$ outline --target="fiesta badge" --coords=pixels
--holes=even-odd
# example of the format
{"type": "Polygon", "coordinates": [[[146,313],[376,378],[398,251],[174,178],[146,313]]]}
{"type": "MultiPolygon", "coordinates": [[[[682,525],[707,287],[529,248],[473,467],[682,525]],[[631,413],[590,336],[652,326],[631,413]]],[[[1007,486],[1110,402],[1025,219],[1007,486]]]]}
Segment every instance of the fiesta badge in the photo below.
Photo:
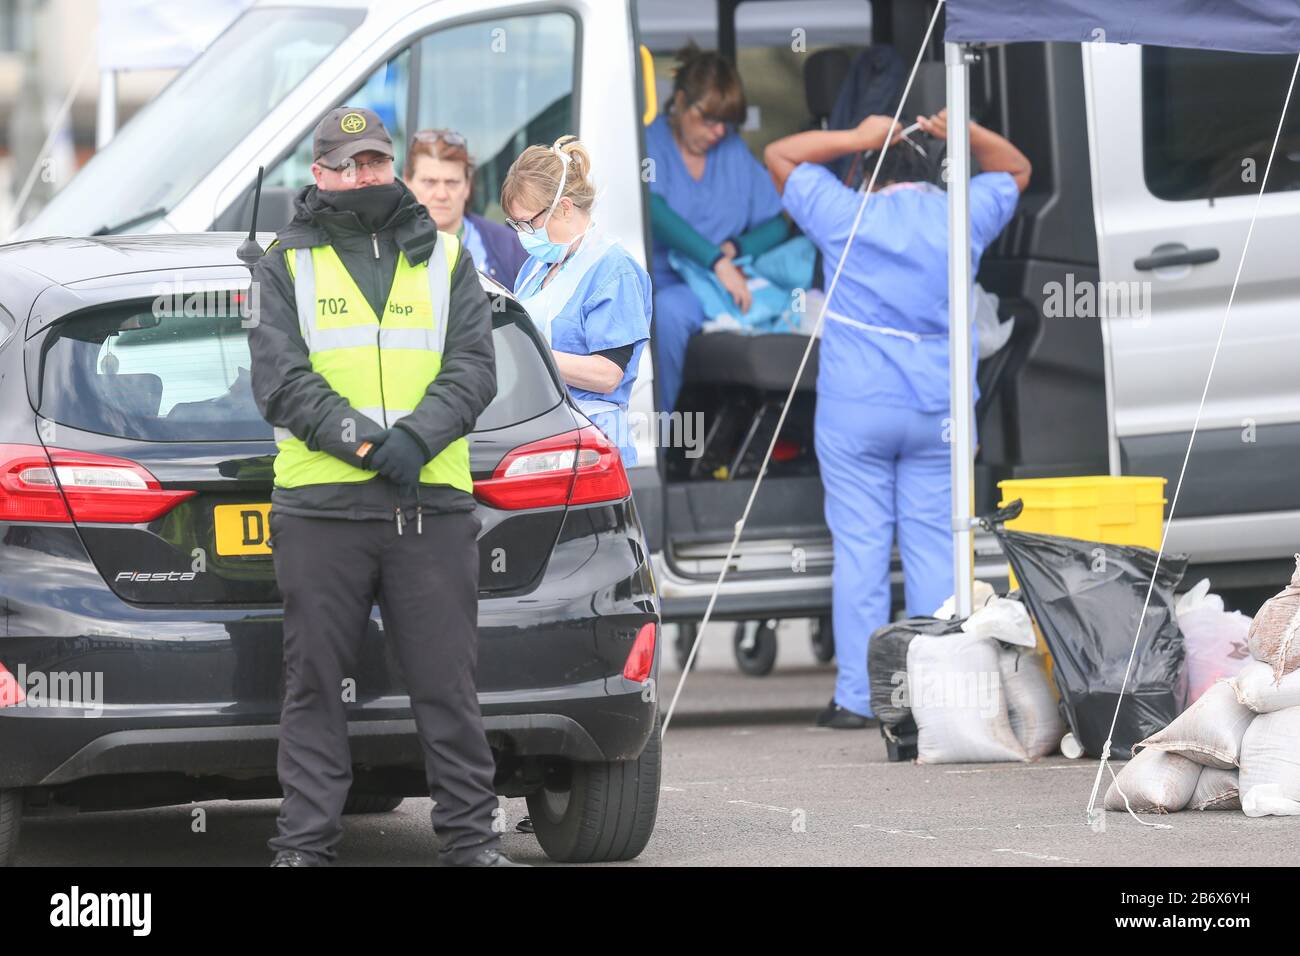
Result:
{"type": "Polygon", "coordinates": [[[349,134],[355,134],[360,133],[366,129],[366,120],[364,116],[356,112],[349,112],[342,117],[340,121],[340,127],[343,132],[349,134]]]}

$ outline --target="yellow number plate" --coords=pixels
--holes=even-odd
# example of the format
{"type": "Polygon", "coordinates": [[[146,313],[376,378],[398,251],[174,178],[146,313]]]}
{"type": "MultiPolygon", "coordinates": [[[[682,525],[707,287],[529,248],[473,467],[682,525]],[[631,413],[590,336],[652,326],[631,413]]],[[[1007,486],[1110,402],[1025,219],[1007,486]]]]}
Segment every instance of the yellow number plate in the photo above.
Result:
{"type": "Polygon", "coordinates": [[[272,552],[267,542],[270,535],[269,524],[270,504],[253,504],[249,505],[221,505],[214,507],[214,520],[216,548],[219,555],[267,555],[272,552]]]}

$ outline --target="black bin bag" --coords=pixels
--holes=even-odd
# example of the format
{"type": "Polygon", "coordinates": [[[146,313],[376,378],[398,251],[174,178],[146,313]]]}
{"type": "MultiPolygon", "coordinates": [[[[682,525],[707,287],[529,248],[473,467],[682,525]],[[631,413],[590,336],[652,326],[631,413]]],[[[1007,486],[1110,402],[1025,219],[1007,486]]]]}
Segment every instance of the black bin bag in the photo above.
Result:
{"type": "Polygon", "coordinates": [[[869,638],[867,660],[869,677],[871,710],[883,726],[898,726],[911,716],[906,689],[908,647],[917,634],[938,635],[959,631],[962,622],[956,619],[942,620],[931,617],[915,617],[889,623],[876,630],[869,638]]]}
{"type": "MultiPolygon", "coordinates": [[[[1018,500],[981,523],[994,532],[1019,582],[1023,598],[1054,660],[1053,672],[1067,725],[1088,756],[1100,757],[1110,727],[1157,555],[1152,549],[1006,530],[1001,523],[1019,514],[1018,500]]],[[[1184,641],[1176,620],[1174,592],[1186,569],[1187,555],[1162,556],[1112,738],[1111,757],[1130,759],[1133,745],[1168,725],[1185,707],[1187,692],[1184,641]]]]}

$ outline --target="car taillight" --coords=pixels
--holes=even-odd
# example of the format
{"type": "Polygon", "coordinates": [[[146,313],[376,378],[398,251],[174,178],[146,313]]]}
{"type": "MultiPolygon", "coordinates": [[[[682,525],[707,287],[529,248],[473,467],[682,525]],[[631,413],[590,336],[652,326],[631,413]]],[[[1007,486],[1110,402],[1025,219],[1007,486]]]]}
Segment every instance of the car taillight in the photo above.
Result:
{"type": "Polygon", "coordinates": [[[21,705],[26,699],[24,689],[14,676],[0,663],[0,708],[21,705]]]}
{"type": "Polygon", "coordinates": [[[641,627],[626,661],[623,673],[624,678],[638,683],[646,680],[650,675],[654,658],[656,635],[656,626],[654,622],[649,622],[641,627]]]}
{"type": "Polygon", "coordinates": [[[164,514],[181,501],[197,494],[192,490],[165,490],[154,476],[140,465],[125,459],[83,452],[27,445],[0,445],[0,519],[40,522],[66,522],[146,523],[164,514]]]}
{"type": "Polygon", "coordinates": [[[491,506],[509,510],[621,500],[630,496],[630,487],[618,448],[595,425],[526,444],[510,451],[489,478],[474,483],[476,498],[491,506]]]}

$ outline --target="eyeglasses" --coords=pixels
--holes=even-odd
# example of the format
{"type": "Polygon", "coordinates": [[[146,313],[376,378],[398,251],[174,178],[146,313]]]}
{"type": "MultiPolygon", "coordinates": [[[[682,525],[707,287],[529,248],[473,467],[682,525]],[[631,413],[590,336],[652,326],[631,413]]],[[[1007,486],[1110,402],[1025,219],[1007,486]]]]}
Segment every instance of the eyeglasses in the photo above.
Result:
{"type": "Polygon", "coordinates": [[[727,119],[718,117],[705,113],[700,104],[693,104],[691,108],[696,112],[702,122],[709,126],[722,126],[729,132],[734,125],[733,122],[727,119]]]}
{"type": "Polygon", "coordinates": [[[549,209],[543,209],[533,216],[525,220],[515,220],[508,217],[504,220],[506,224],[517,232],[530,234],[534,234],[538,227],[534,225],[534,221],[545,214],[549,212],[549,209]]]}
{"type": "Polygon", "coordinates": [[[441,141],[452,147],[462,147],[467,148],[467,140],[461,133],[448,129],[427,129],[415,132],[412,137],[413,141],[435,143],[441,141]]]}
{"type": "Polygon", "coordinates": [[[365,162],[358,162],[351,158],[345,159],[341,165],[336,167],[325,167],[337,172],[354,172],[359,173],[364,170],[371,170],[379,174],[393,163],[393,158],[384,156],[365,162]]]}

